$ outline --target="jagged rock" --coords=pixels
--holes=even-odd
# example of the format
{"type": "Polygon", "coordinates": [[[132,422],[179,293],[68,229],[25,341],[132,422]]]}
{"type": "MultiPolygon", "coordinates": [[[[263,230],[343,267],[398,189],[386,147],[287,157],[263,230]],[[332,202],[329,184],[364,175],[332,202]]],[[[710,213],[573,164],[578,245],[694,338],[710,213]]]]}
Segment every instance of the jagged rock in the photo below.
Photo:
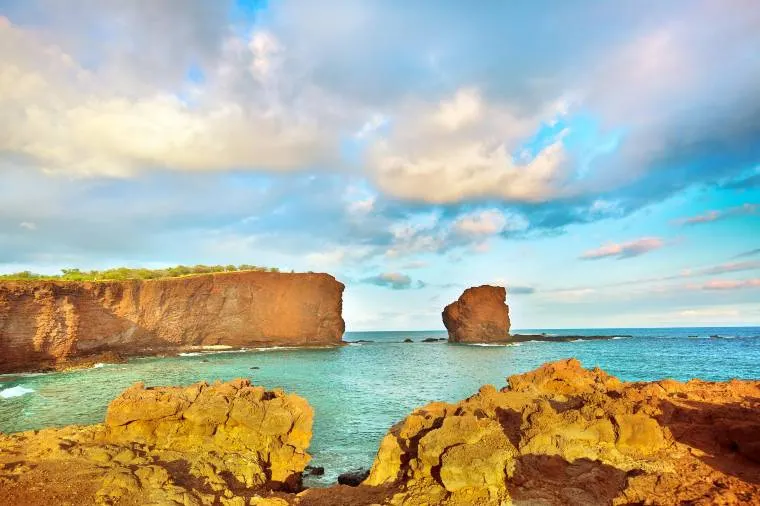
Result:
{"type": "Polygon", "coordinates": [[[599,369],[584,370],[576,359],[548,363],[533,372],[508,377],[505,389],[484,385],[475,395],[455,404],[436,402],[418,409],[394,426],[383,439],[369,474],[355,473],[338,481],[358,486],[335,485],[292,494],[307,463],[312,411],[304,399],[277,391],[268,392],[242,379],[223,384],[147,389],[138,383],[112,402],[104,425],[57,428],[0,437],[0,504],[115,504],[323,506],[352,505],[496,505],[519,504],[564,505],[642,504],[745,505],[760,504],[760,381],[705,382],[664,380],[650,383],[625,383],[599,369]]]}
{"type": "Polygon", "coordinates": [[[546,364],[535,371],[508,378],[509,386],[499,391],[487,384],[474,396],[457,404],[433,403],[416,411],[394,427],[384,438],[365,485],[390,487],[396,491],[389,503],[409,505],[436,504],[451,505],[529,503],[554,505],[617,504],[641,503],[654,504],[760,504],[760,470],[757,437],[760,432],[760,382],[711,383],[698,381],[683,383],[668,380],[652,383],[624,383],[600,370],[584,370],[576,359],[546,364]]]}
{"type": "Polygon", "coordinates": [[[342,315],[342,296],[344,285],[328,274],[256,272],[251,271],[189,276],[169,279],[86,282],[60,281],[0,281],[0,372],[50,368],[108,361],[108,353],[124,356],[169,353],[196,346],[230,346],[235,347],[285,345],[300,346],[340,344],[344,330],[342,315]]]}
{"type": "Polygon", "coordinates": [[[8,464],[17,461],[29,462],[31,466],[20,480],[0,488],[0,504],[41,504],[48,487],[52,495],[73,488],[71,504],[116,504],[126,498],[139,504],[213,504],[216,497],[223,497],[222,503],[237,505],[239,493],[265,488],[271,489],[299,490],[302,473],[311,456],[306,453],[311,437],[313,410],[303,398],[277,390],[269,391],[241,379],[225,383],[200,383],[186,387],[146,388],[139,383],[125,391],[110,404],[104,425],[45,430],[0,437],[0,479],[9,474],[8,464]],[[25,486],[36,481],[37,486],[25,486]]]}
{"type": "Polygon", "coordinates": [[[509,317],[509,309],[505,302],[506,296],[506,290],[502,287],[484,285],[466,289],[458,300],[445,307],[442,314],[443,323],[448,331],[450,342],[477,343],[503,342],[509,339],[510,322],[509,317]]]}

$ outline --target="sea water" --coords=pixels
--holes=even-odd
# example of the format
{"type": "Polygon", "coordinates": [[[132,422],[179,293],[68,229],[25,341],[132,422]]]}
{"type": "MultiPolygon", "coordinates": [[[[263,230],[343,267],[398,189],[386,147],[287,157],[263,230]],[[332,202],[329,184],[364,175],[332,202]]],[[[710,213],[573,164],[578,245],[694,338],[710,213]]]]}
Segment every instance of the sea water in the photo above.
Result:
{"type": "Polygon", "coordinates": [[[576,356],[586,367],[599,366],[622,379],[649,381],[668,377],[684,381],[696,377],[707,380],[760,379],[760,328],[621,329],[526,329],[519,333],[558,335],[604,335],[619,336],[611,341],[529,342],[503,346],[456,345],[445,342],[423,343],[424,338],[446,338],[446,332],[348,332],[344,339],[353,343],[343,347],[312,349],[265,349],[240,352],[190,353],[175,357],[134,359],[125,364],[109,364],[86,370],[44,374],[0,376],[0,431],[11,432],[55,426],[98,423],[103,420],[108,403],[124,389],[138,380],[151,385],[184,385],[199,381],[228,380],[242,376],[268,388],[280,387],[305,397],[315,409],[314,433],[309,452],[313,455],[312,465],[325,467],[325,476],[309,478],[309,485],[330,484],[343,471],[370,466],[380,441],[390,427],[418,407],[435,400],[456,401],[474,394],[483,383],[503,387],[508,375],[529,371],[548,361],[576,356]]]}

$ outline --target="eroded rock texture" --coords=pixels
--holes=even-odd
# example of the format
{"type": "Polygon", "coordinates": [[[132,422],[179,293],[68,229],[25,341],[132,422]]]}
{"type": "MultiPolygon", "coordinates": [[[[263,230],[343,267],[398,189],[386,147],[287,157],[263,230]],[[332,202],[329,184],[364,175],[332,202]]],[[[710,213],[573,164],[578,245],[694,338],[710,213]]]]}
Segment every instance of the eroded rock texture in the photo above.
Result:
{"type": "Polygon", "coordinates": [[[483,286],[467,288],[457,300],[444,308],[442,318],[449,335],[449,342],[475,343],[504,342],[509,340],[510,323],[509,316],[509,307],[505,304],[506,292],[504,287],[484,285],[483,286]]]}
{"type": "Polygon", "coordinates": [[[760,381],[706,382],[695,380],[684,383],[668,380],[649,383],[624,383],[600,370],[585,370],[573,359],[547,364],[532,372],[510,377],[506,388],[483,387],[473,397],[454,404],[435,402],[417,410],[391,429],[382,441],[368,478],[358,487],[338,485],[293,493],[309,458],[306,451],[311,434],[312,411],[304,399],[277,391],[269,392],[244,380],[210,386],[201,384],[183,388],[146,389],[139,384],[127,390],[110,405],[104,425],[47,430],[0,437],[0,504],[46,505],[58,504],[266,506],[469,505],[741,505],[760,504],[760,381]]]}
{"type": "Polygon", "coordinates": [[[160,353],[190,346],[214,345],[245,346],[294,345],[327,345],[340,343],[344,330],[342,315],[342,293],[345,286],[328,274],[296,274],[261,272],[236,272],[143,281],[63,282],[0,282],[0,372],[5,372],[60,365],[84,357],[108,353],[129,355],[160,353]]]}
{"type": "Polygon", "coordinates": [[[709,383],[696,380],[684,383],[667,380],[651,383],[624,383],[600,370],[584,370],[575,359],[545,365],[531,373],[510,377],[506,388],[499,390],[485,385],[475,396],[456,404],[434,403],[418,410],[392,428],[383,440],[366,485],[397,487],[397,491],[386,500],[391,504],[419,505],[520,504],[564,505],[631,504],[760,504],[760,382],[709,383]]]}
{"type": "Polygon", "coordinates": [[[312,433],[313,410],[303,398],[276,390],[268,391],[243,379],[211,385],[201,383],[186,387],[145,388],[140,383],[123,392],[108,408],[105,425],[44,430],[0,437],[0,504],[34,505],[71,504],[134,505],[140,504],[181,505],[245,504],[262,490],[298,490],[300,477],[310,457],[306,452],[312,433]]]}

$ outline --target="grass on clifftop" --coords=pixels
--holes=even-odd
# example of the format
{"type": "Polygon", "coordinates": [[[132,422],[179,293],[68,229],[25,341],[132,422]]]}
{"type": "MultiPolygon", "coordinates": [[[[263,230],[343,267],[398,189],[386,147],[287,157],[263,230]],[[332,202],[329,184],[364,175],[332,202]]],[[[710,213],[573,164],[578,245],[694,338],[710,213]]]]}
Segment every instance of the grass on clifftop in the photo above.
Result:
{"type": "Polygon", "coordinates": [[[268,268],[244,264],[237,266],[233,265],[221,266],[208,266],[204,265],[188,266],[179,265],[179,266],[162,269],[128,268],[124,267],[104,270],[81,271],[77,269],[62,269],[62,274],[56,275],[50,275],[38,274],[27,271],[9,274],[0,274],[0,280],[22,281],[27,280],[33,281],[38,280],[89,281],[162,279],[194,275],[224,272],[255,271],[260,272],[279,272],[278,268],[268,268]]]}

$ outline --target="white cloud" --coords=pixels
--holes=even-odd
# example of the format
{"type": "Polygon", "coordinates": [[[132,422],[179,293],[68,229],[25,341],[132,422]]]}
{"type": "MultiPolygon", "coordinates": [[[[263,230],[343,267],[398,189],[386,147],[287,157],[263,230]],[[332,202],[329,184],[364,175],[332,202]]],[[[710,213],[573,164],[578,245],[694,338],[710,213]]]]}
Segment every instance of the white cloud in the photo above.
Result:
{"type": "Polygon", "coordinates": [[[502,103],[485,103],[476,90],[467,87],[456,92],[453,97],[438,103],[415,103],[406,105],[394,119],[395,129],[388,135],[375,141],[370,150],[370,168],[379,187],[395,197],[437,203],[446,203],[486,197],[494,197],[509,200],[533,202],[547,200],[563,193],[568,174],[564,171],[566,156],[562,141],[568,131],[562,131],[531,159],[523,160],[521,154],[513,154],[520,141],[533,134],[542,121],[553,119],[567,110],[563,102],[552,103],[533,116],[521,116],[502,103]]]}
{"type": "Polygon", "coordinates": [[[190,103],[180,94],[157,86],[150,89],[148,83],[131,93],[122,92],[111,76],[87,69],[58,47],[45,42],[32,32],[13,25],[4,17],[0,27],[0,102],[5,118],[0,124],[0,149],[30,157],[44,171],[82,176],[126,176],[154,168],[185,170],[228,170],[242,168],[286,170],[335,159],[336,134],[308,113],[321,106],[316,93],[304,88],[304,100],[311,94],[310,109],[289,106],[280,99],[277,89],[262,88],[258,90],[239,71],[247,62],[252,73],[260,79],[269,79],[279,68],[273,62],[283,50],[268,33],[254,33],[246,46],[243,40],[229,39],[215,72],[207,76],[207,83],[195,90],[190,103]],[[234,91],[248,83],[252,89],[242,96],[234,91]]]}
{"type": "Polygon", "coordinates": [[[36,223],[32,222],[28,222],[24,221],[26,222],[21,222],[18,227],[31,231],[33,231],[37,229],[37,227],[36,223]]]}

